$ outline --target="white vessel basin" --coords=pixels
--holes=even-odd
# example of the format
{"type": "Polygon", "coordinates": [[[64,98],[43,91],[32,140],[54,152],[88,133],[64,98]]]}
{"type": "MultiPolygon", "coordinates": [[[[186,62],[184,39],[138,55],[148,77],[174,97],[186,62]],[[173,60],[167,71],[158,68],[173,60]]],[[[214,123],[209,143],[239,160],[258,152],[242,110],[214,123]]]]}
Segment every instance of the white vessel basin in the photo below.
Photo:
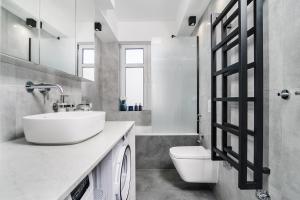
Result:
{"type": "Polygon", "coordinates": [[[99,133],[104,129],[105,119],[105,112],[63,112],[42,114],[23,117],[23,121],[25,137],[28,142],[40,144],[69,144],[78,143],[83,141],[99,133]]]}

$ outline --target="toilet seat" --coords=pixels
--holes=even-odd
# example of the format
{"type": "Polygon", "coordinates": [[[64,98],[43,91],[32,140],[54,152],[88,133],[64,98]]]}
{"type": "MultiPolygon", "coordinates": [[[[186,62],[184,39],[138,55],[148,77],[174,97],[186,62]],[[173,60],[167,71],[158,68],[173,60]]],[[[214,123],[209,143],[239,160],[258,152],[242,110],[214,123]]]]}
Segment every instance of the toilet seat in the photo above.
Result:
{"type": "Polygon", "coordinates": [[[173,158],[178,159],[197,159],[210,160],[211,158],[211,156],[210,151],[209,151],[202,146],[176,146],[178,147],[174,147],[170,148],[170,154],[173,158]]]}

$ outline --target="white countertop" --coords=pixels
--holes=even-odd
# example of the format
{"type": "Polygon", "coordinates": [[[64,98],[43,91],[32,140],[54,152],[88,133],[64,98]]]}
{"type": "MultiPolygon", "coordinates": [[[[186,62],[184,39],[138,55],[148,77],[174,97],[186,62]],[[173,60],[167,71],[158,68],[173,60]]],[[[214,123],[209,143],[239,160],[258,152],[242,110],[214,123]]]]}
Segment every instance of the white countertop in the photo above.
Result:
{"type": "Polygon", "coordinates": [[[0,199],[7,200],[63,200],[77,185],[105,156],[113,147],[132,127],[135,122],[106,122],[104,130],[99,134],[92,138],[79,144],[56,146],[45,146],[33,145],[26,142],[24,138],[8,142],[0,143],[0,199]]]}

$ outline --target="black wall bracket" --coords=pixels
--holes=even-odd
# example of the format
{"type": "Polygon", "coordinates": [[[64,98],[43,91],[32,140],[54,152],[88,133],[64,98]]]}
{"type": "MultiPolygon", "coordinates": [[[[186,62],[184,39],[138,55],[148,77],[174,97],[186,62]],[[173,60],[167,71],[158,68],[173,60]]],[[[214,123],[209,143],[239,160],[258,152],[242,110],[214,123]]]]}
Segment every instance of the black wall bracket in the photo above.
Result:
{"type": "Polygon", "coordinates": [[[231,0],[221,13],[217,15],[212,13],[211,22],[211,78],[212,114],[211,118],[212,160],[224,160],[230,163],[234,168],[238,170],[238,185],[240,189],[262,189],[263,183],[263,174],[270,174],[270,169],[263,167],[263,0],[231,0]],[[228,77],[234,74],[238,74],[238,82],[239,86],[238,93],[238,97],[228,97],[228,77]],[[228,102],[237,102],[238,106],[238,125],[234,125],[228,122],[228,102]],[[248,97],[248,69],[254,69],[254,96],[248,97]],[[254,103],[254,130],[248,130],[248,102],[254,103]],[[228,65],[227,52],[235,47],[238,47],[238,62],[228,65]],[[249,63],[248,60],[248,38],[252,36],[254,39],[254,61],[249,63]],[[228,133],[237,136],[238,140],[238,152],[234,151],[228,140],[228,133]],[[253,21],[254,26],[249,29],[247,27],[248,13],[247,9],[251,3],[253,7],[253,21]],[[253,143],[254,155],[252,163],[248,158],[248,137],[253,137],[253,143]],[[217,102],[221,102],[222,106],[222,116],[222,123],[217,123],[217,102]],[[221,97],[217,97],[217,79],[218,75],[222,77],[221,97]],[[222,58],[221,69],[217,71],[217,51],[221,51],[222,58]],[[217,144],[217,129],[221,130],[221,149],[217,144]],[[221,41],[217,43],[217,32],[221,31],[221,41]],[[238,26],[232,28],[231,24],[236,19],[238,26]],[[253,179],[248,178],[252,175],[253,179]],[[251,174],[247,172],[252,170],[251,174]],[[219,25],[222,28],[218,29],[219,25]]]}

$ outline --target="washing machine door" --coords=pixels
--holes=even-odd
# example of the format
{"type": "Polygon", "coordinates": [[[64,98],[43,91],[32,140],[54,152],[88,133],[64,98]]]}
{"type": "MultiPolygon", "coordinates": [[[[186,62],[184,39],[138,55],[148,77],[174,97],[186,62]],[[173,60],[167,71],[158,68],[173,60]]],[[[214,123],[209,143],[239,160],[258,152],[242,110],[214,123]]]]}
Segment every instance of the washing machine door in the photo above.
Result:
{"type": "Polygon", "coordinates": [[[125,146],[125,145],[120,149],[119,154],[117,160],[116,171],[115,178],[114,189],[116,200],[127,200],[129,192],[130,187],[131,171],[131,151],[129,145],[125,146]]]}

